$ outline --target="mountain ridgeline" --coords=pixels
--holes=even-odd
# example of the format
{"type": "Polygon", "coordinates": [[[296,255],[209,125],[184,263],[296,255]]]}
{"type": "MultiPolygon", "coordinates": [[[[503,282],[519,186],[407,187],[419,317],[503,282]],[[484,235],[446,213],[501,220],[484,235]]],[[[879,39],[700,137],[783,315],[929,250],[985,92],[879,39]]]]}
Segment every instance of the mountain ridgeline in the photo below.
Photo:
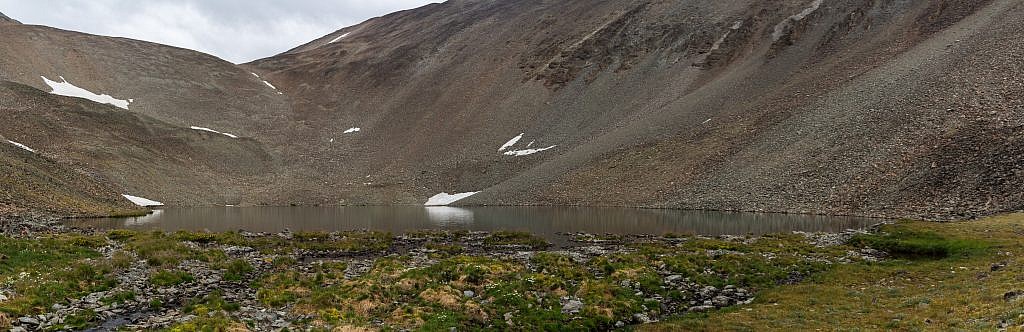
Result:
{"type": "Polygon", "coordinates": [[[2,13],[0,13],[0,24],[20,24],[20,22],[16,20],[10,18],[2,13]]]}
{"type": "MultiPolygon", "coordinates": [[[[1024,3],[1012,0],[777,0],[773,1],[535,0],[454,0],[371,19],[272,57],[238,66],[198,52],[155,44],[21,24],[0,16],[0,136],[35,149],[28,159],[22,149],[0,149],[0,160],[60,167],[110,191],[148,197],[173,205],[279,205],[422,204],[437,193],[479,192],[456,204],[626,206],[956,219],[1021,209],[1024,204],[1024,74],[1024,3]],[[105,104],[65,96],[73,87],[114,100],[105,104]]],[[[8,192],[10,206],[36,195],[29,187],[8,192]]]]}

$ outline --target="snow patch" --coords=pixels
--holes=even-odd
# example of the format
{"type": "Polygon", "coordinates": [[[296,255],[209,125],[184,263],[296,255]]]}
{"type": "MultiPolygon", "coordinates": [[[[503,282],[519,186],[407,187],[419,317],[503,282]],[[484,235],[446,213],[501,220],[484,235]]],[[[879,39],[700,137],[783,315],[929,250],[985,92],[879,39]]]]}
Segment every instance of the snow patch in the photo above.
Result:
{"type": "Polygon", "coordinates": [[[163,203],[145,198],[125,194],[121,195],[138,206],[147,207],[163,206],[163,203]]]}
{"type": "Polygon", "coordinates": [[[337,42],[344,38],[348,36],[352,32],[347,32],[343,34],[336,38],[327,43],[329,44],[337,42]]]}
{"type": "Polygon", "coordinates": [[[423,205],[428,206],[445,206],[479,193],[480,192],[471,192],[454,194],[450,194],[443,192],[428,199],[428,201],[423,205]]]}
{"type": "MultiPolygon", "coordinates": [[[[263,83],[267,86],[275,90],[279,90],[276,87],[269,82],[265,80],[262,79],[258,74],[250,72],[253,75],[263,83]]],[[[284,94],[279,91],[276,93],[280,94],[284,94]]]]}
{"type": "Polygon", "coordinates": [[[190,129],[201,131],[204,131],[217,134],[223,135],[232,138],[238,138],[238,136],[229,133],[225,133],[221,132],[208,128],[195,126],[191,126],[190,129]]]}
{"type": "Polygon", "coordinates": [[[505,152],[504,155],[511,156],[523,156],[545,151],[556,147],[558,145],[553,145],[545,148],[533,149],[529,149],[509,151],[505,152]]]}
{"type": "Polygon", "coordinates": [[[787,18],[775,26],[772,36],[774,41],[778,41],[782,36],[784,32],[786,27],[793,23],[798,22],[802,20],[814,12],[818,10],[823,3],[823,0],[814,0],[809,7],[798,13],[787,18]]]}
{"type": "Polygon", "coordinates": [[[522,139],[525,134],[526,133],[522,133],[508,141],[503,145],[500,147],[498,151],[503,151],[515,145],[518,141],[522,139]]]}
{"type": "Polygon", "coordinates": [[[345,134],[347,134],[359,132],[361,131],[361,128],[357,127],[352,127],[343,132],[345,134]]]}
{"type": "Polygon", "coordinates": [[[62,82],[56,82],[50,80],[44,76],[40,76],[48,86],[52,89],[51,94],[73,97],[84,98],[99,103],[112,105],[127,110],[130,102],[134,99],[124,100],[118,99],[106,94],[99,95],[85,89],[76,86],[70,83],[63,77],[59,76],[62,82]]]}
{"type": "Polygon", "coordinates": [[[525,133],[521,133],[521,134],[513,138],[500,147],[498,151],[500,152],[505,151],[503,154],[507,156],[523,156],[545,151],[556,147],[558,145],[552,145],[548,147],[544,148],[538,148],[530,149],[535,144],[535,140],[530,142],[525,149],[517,150],[508,150],[514,147],[524,137],[525,133]]]}
{"type": "Polygon", "coordinates": [[[36,153],[36,150],[32,149],[25,145],[14,141],[8,140],[7,141],[7,142],[15,146],[32,153],[36,153]]]}

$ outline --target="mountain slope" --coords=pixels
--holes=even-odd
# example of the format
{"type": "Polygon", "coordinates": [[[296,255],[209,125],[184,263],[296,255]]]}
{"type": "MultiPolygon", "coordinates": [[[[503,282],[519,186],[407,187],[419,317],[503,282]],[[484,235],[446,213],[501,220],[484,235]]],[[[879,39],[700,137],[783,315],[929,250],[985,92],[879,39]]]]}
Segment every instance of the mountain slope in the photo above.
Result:
{"type": "Polygon", "coordinates": [[[173,205],[238,204],[243,197],[248,198],[261,192],[269,186],[265,176],[275,161],[256,140],[232,137],[176,126],[130,111],[81,99],[52,95],[27,86],[9,82],[0,82],[0,131],[9,139],[31,147],[37,154],[49,157],[115,188],[121,193],[142,196],[173,205]]]}
{"type": "Polygon", "coordinates": [[[1023,182],[1018,168],[1024,157],[1013,144],[1021,135],[1019,75],[1019,42],[1024,9],[1019,2],[943,0],[920,2],[886,1],[661,2],[655,1],[480,1],[451,1],[393,14],[348,27],[283,54],[247,64],[278,83],[305,117],[320,120],[308,139],[317,168],[331,170],[327,180],[341,195],[387,202],[416,203],[438,192],[482,192],[462,202],[469,204],[537,204],[618,205],[954,218],[1022,208],[1024,199],[1011,188],[1023,182]],[[497,148],[520,133],[526,133],[515,149],[556,147],[525,156],[506,156],[497,148]],[[362,127],[340,145],[323,145],[349,127],[362,127]]]}
{"type": "Polygon", "coordinates": [[[36,214],[42,213],[60,216],[105,216],[136,212],[140,210],[118,194],[111,188],[84,175],[70,170],[52,161],[8,143],[5,138],[0,137],[0,187],[5,188],[0,194],[0,216],[36,214]]]}
{"type": "Polygon", "coordinates": [[[215,205],[229,203],[264,204],[286,204],[293,201],[274,190],[279,161],[287,160],[286,131],[294,129],[284,117],[288,111],[284,95],[254,74],[225,61],[199,52],[135,40],[97,36],[33,25],[9,25],[0,30],[0,116],[5,122],[0,125],[0,134],[24,141],[55,160],[72,165],[76,170],[94,175],[115,188],[175,205],[215,205]],[[235,139],[191,127],[204,128],[240,137],[235,139]],[[56,94],[84,97],[91,100],[63,97],[56,94]]]}
{"type": "Polygon", "coordinates": [[[74,85],[97,94],[106,94],[118,99],[129,101],[128,109],[176,124],[214,128],[248,137],[263,137],[276,132],[272,118],[288,110],[283,105],[284,96],[250,73],[216,57],[185,49],[128,39],[98,36],[34,25],[11,25],[0,30],[0,80],[17,82],[46,91],[52,91],[45,79],[62,83],[62,78],[74,85]]]}
{"type": "Polygon", "coordinates": [[[1,116],[0,134],[38,148],[42,155],[113,188],[178,205],[243,204],[422,204],[437,193],[479,192],[459,204],[538,204],[628,206],[821,213],[953,219],[1024,208],[1022,132],[1022,52],[1024,4],[1010,0],[881,0],[675,1],[636,0],[546,1],[454,0],[380,17],[336,32],[273,57],[238,66],[198,52],[132,40],[91,35],[38,26],[12,24],[0,29],[0,78],[1,116]],[[45,93],[51,92],[89,97],[100,103],[45,93]]]}

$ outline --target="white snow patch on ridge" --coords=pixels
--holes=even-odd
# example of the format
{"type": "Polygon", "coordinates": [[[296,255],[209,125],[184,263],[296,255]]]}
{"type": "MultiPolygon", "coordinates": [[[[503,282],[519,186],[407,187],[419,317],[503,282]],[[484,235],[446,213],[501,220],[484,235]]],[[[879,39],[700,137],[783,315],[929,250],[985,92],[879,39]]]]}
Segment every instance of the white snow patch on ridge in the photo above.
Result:
{"type": "Polygon", "coordinates": [[[522,139],[525,134],[526,133],[522,133],[517,136],[513,138],[500,147],[498,151],[503,151],[515,145],[518,141],[522,139]]]}
{"type": "Polygon", "coordinates": [[[428,201],[423,205],[428,206],[445,206],[479,193],[480,192],[471,192],[454,194],[450,194],[442,192],[428,199],[428,201]]]}
{"type": "Polygon", "coordinates": [[[238,138],[238,136],[229,133],[225,133],[221,132],[208,128],[195,126],[191,126],[190,129],[209,132],[223,135],[232,138],[238,138]]]}
{"type": "Polygon", "coordinates": [[[344,38],[348,36],[352,32],[347,32],[343,34],[336,38],[327,43],[329,44],[337,42],[344,38]]]}
{"type": "Polygon", "coordinates": [[[362,131],[361,130],[361,128],[357,127],[352,127],[342,133],[347,134],[354,133],[362,131]]]}
{"type": "Polygon", "coordinates": [[[532,154],[545,151],[556,147],[558,145],[553,145],[545,148],[533,149],[529,149],[509,151],[505,152],[504,155],[511,156],[523,156],[532,154]]]}
{"type": "Polygon", "coordinates": [[[28,151],[32,153],[36,153],[36,150],[32,149],[25,145],[14,141],[8,140],[6,141],[11,144],[24,150],[28,151]]]}
{"type": "Polygon", "coordinates": [[[521,133],[521,134],[513,138],[500,147],[498,151],[504,151],[506,152],[502,153],[507,156],[523,156],[545,151],[556,147],[558,145],[552,145],[546,148],[542,148],[530,149],[536,141],[531,141],[526,147],[525,149],[517,150],[512,150],[506,151],[507,150],[514,147],[523,137],[526,133],[521,133]]]}
{"type": "Polygon", "coordinates": [[[145,198],[125,194],[121,195],[133,203],[139,206],[146,207],[163,206],[163,203],[145,198]]]}
{"type": "Polygon", "coordinates": [[[84,98],[99,103],[112,105],[127,110],[131,99],[127,100],[123,100],[115,98],[109,95],[103,94],[99,95],[85,89],[76,86],[70,83],[63,77],[59,76],[62,82],[56,82],[50,80],[44,76],[41,76],[45,83],[52,89],[51,94],[73,97],[84,98]]]}
{"type": "MultiPolygon", "coordinates": [[[[250,73],[253,75],[263,83],[267,86],[275,90],[278,90],[276,87],[269,82],[265,80],[262,79],[259,75],[255,73],[250,73]]],[[[278,94],[282,94],[279,90],[278,92],[278,94]]]]}
{"type": "Polygon", "coordinates": [[[814,0],[809,7],[798,13],[787,18],[775,26],[772,36],[774,41],[778,41],[781,37],[786,27],[793,22],[798,22],[802,20],[814,12],[818,10],[823,3],[823,0],[814,0]]]}

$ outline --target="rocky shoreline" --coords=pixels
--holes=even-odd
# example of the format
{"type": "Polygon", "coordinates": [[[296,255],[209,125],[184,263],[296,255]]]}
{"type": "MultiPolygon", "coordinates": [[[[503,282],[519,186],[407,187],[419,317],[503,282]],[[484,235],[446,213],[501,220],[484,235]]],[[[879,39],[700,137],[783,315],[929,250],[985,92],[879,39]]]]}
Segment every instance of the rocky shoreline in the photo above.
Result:
{"type": "MultiPolygon", "coordinates": [[[[439,255],[449,247],[458,247],[460,256],[485,258],[520,266],[534,273],[548,273],[547,268],[536,263],[538,254],[563,256],[575,264],[586,264],[602,257],[636,252],[638,243],[672,248],[695,239],[747,245],[756,243],[760,238],[731,236],[707,237],[619,236],[576,233],[564,235],[572,245],[552,249],[548,244],[529,242],[491,243],[495,235],[483,232],[429,233],[394,236],[391,243],[383,250],[337,250],[291,249],[286,252],[269,253],[249,246],[208,242],[180,241],[194,250],[223,252],[228,260],[244,262],[247,267],[239,276],[225,278],[226,271],[210,262],[184,260],[172,268],[190,277],[180,283],[160,285],[152,281],[154,273],[159,270],[122,243],[109,238],[97,251],[107,260],[117,259],[116,255],[128,255],[131,263],[116,273],[116,284],[112,287],[53,305],[44,313],[11,319],[10,331],[48,330],[61,329],[74,320],[88,317],[90,330],[145,330],[166,328],[208,316],[224,314],[252,330],[310,329],[312,323],[321,324],[316,314],[295,310],[294,304],[267,307],[254,283],[282,268],[274,263],[284,260],[291,262],[285,269],[295,273],[313,275],[329,262],[344,262],[343,280],[355,280],[365,276],[380,259],[403,259],[404,270],[424,269],[438,264],[447,256],[439,255]],[[197,299],[207,301],[212,298],[230,304],[231,310],[206,313],[184,310],[197,299]]],[[[609,328],[655,322],[666,317],[693,312],[700,312],[749,303],[755,299],[756,291],[739,285],[714,286],[677,273],[663,263],[651,267],[661,291],[650,293],[649,280],[616,279],[616,287],[631,293],[644,307],[628,317],[617,317],[609,328]],[[662,294],[686,294],[668,297],[662,294]]],[[[12,238],[30,239],[45,234],[66,234],[103,235],[100,231],[65,227],[60,219],[44,218],[2,219],[3,235],[12,238]]],[[[827,264],[883,259],[884,253],[864,248],[826,258],[810,254],[802,259],[827,264]]],[[[841,246],[851,237],[867,231],[849,230],[838,234],[800,233],[811,245],[823,248],[841,246]]],[[[587,300],[572,294],[557,296],[557,310],[570,319],[586,310],[587,300]]],[[[479,288],[467,287],[462,290],[454,289],[466,302],[485,307],[495,299],[485,297],[479,288]]],[[[296,235],[286,231],[277,234],[238,232],[247,241],[291,241],[296,235]]],[[[737,253],[728,249],[708,249],[702,254],[713,258],[737,253]]],[[[794,271],[777,283],[795,283],[807,276],[794,271]]],[[[369,319],[367,328],[395,327],[382,319],[369,319]]],[[[507,312],[502,318],[508,326],[516,326],[516,312],[507,312]]],[[[346,233],[327,233],[326,238],[344,238],[346,233]]],[[[9,289],[3,289],[4,298],[19,296],[9,289]]],[[[772,253],[759,253],[759,259],[773,260],[772,253]]],[[[334,328],[348,325],[325,324],[317,327],[334,328]]],[[[596,271],[597,279],[611,277],[596,271]]],[[[537,295],[539,304],[549,294],[537,295]]]]}

